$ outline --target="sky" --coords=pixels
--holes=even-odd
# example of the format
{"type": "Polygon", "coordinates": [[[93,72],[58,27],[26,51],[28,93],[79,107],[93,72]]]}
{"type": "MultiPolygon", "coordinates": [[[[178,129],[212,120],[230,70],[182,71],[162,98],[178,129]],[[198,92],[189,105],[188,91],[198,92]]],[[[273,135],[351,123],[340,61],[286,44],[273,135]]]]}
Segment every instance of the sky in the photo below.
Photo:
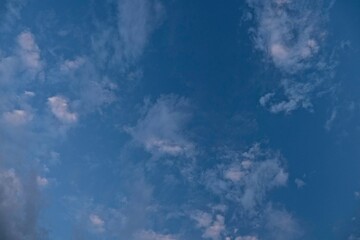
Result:
{"type": "Polygon", "coordinates": [[[0,240],[202,240],[360,240],[360,74],[360,15],[360,0],[211,0],[205,1],[183,0],[31,0],[0,0],[0,240]]]}

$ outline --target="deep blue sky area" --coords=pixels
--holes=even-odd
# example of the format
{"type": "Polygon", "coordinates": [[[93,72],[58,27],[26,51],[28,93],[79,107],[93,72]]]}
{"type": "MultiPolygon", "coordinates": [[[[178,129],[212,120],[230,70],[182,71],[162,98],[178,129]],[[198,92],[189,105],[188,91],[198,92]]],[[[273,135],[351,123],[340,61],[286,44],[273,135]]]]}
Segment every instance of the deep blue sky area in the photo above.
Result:
{"type": "Polygon", "coordinates": [[[0,240],[116,240],[360,240],[360,64],[360,2],[355,0],[215,0],[205,1],[183,0],[108,0],[104,1],[0,0],[0,240]]]}

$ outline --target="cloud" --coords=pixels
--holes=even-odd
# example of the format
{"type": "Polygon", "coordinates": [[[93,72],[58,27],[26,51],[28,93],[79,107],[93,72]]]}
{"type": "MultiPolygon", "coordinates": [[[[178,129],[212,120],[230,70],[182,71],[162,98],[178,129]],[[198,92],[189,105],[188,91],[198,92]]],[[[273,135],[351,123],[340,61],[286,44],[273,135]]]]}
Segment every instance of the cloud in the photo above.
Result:
{"type": "Polygon", "coordinates": [[[239,236],[241,237],[236,237],[235,240],[258,240],[258,238],[254,236],[239,236]]]}
{"type": "Polygon", "coordinates": [[[296,178],[294,181],[298,189],[299,188],[303,188],[306,184],[302,179],[296,178]]]}
{"type": "Polygon", "coordinates": [[[48,103],[50,107],[51,111],[55,116],[57,118],[61,121],[65,123],[75,123],[78,119],[77,113],[71,112],[70,113],[68,100],[61,96],[54,96],[49,98],[48,99],[48,103]]]}
{"type": "Polygon", "coordinates": [[[38,199],[37,186],[34,178],[30,178],[26,185],[13,169],[0,169],[0,238],[8,240],[28,239],[30,240],[43,239],[45,232],[41,232],[37,222],[38,214],[39,210],[38,205],[38,199]]]}
{"type": "Polygon", "coordinates": [[[276,95],[273,91],[262,96],[259,101],[261,105],[265,107],[272,113],[284,113],[288,114],[297,109],[302,108],[312,111],[312,105],[311,100],[317,89],[325,79],[331,78],[332,73],[335,66],[334,60],[326,57],[323,45],[327,34],[323,27],[327,19],[328,9],[322,1],[271,0],[267,1],[253,0],[247,0],[249,7],[253,10],[255,27],[251,31],[253,35],[255,47],[264,54],[266,61],[271,63],[281,73],[281,80],[280,85],[283,91],[285,100],[273,100],[276,95]]]}
{"type": "Polygon", "coordinates": [[[240,154],[229,154],[224,156],[224,161],[232,161],[228,164],[219,164],[216,169],[207,171],[204,177],[205,185],[215,193],[237,203],[247,212],[252,213],[261,206],[266,198],[266,194],[273,189],[287,184],[288,174],[283,165],[281,155],[268,150],[261,149],[259,144],[256,144],[247,151],[240,154]]]}
{"type": "Polygon", "coordinates": [[[105,223],[103,219],[99,216],[96,214],[90,214],[89,219],[90,222],[96,232],[100,232],[100,233],[105,231],[104,224],[105,226],[105,223]]]}
{"type": "Polygon", "coordinates": [[[15,126],[19,126],[24,125],[32,120],[33,117],[32,114],[24,110],[20,110],[19,109],[3,113],[3,119],[7,124],[15,126]]]}
{"type": "Polygon", "coordinates": [[[160,157],[165,155],[174,156],[181,156],[192,157],[195,153],[195,145],[186,137],[185,128],[190,116],[189,111],[190,108],[188,100],[172,95],[160,97],[154,104],[150,104],[145,110],[144,116],[138,120],[137,125],[131,128],[127,128],[127,132],[132,136],[135,141],[143,146],[145,150],[151,153],[156,157],[160,157]]]}
{"type": "Polygon", "coordinates": [[[175,236],[170,235],[166,235],[154,232],[155,231],[147,231],[143,230],[135,234],[134,240],[176,240],[175,236]]]}
{"type": "Polygon", "coordinates": [[[123,45],[124,54],[127,59],[135,59],[139,57],[142,53],[148,41],[150,35],[158,23],[163,11],[163,5],[159,1],[155,0],[118,0],[118,29],[119,35],[122,41],[123,45]]]}
{"type": "Polygon", "coordinates": [[[87,62],[86,61],[84,57],[77,57],[74,59],[69,60],[71,59],[66,60],[61,64],[60,69],[62,72],[67,73],[72,72],[78,69],[83,65],[87,62]]]}
{"type": "Polygon", "coordinates": [[[255,17],[256,27],[254,31],[255,43],[256,48],[265,53],[272,61],[275,66],[280,70],[287,73],[294,73],[308,68],[318,53],[320,48],[320,44],[323,40],[325,33],[321,28],[324,20],[324,16],[321,11],[322,7],[319,1],[296,1],[292,0],[286,1],[272,0],[268,1],[252,0],[247,0],[248,5],[255,11],[255,17]]]}
{"type": "Polygon", "coordinates": [[[141,57],[153,31],[161,24],[165,9],[159,0],[118,0],[117,3],[116,23],[113,24],[114,27],[109,27],[109,24],[98,22],[99,32],[92,37],[92,46],[98,58],[102,63],[124,67],[131,65],[136,62],[141,57]]]}
{"type": "Polygon", "coordinates": [[[196,221],[198,227],[202,229],[203,231],[202,237],[206,239],[210,239],[214,240],[221,239],[221,236],[223,236],[226,227],[225,224],[225,219],[222,215],[218,214],[214,216],[208,213],[200,211],[197,211],[191,215],[191,218],[196,221]]]}
{"type": "Polygon", "coordinates": [[[272,113],[279,113],[283,112],[288,114],[297,109],[302,108],[310,110],[312,109],[311,96],[315,89],[318,84],[317,82],[305,83],[297,82],[286,79],[281,81],[281,86],[283,89],[286,100],[279,101],[273,100],[275,93],[268,93],[261,97],[259,101],[262,106],[267,108],[272,113]]]}
{"type": "Polygon", "coordinates": [[[38,186],[43,187],[44,187],[48,186],[49,182],[49,180],[47,178],[39,176],[38,175],[36,179],[38,186]]]}
{"type": "Polygon", "coordinates": [[[26,32],[22,32],[18,37],[17,40],[19,47],[19,53],[18,53],[24,65],[29,69],[35,72],[39,72],[42,68],[42,64],[40,56],[40,50],[38,46],[35,41],[34,36],[31,32],[28,31],[24,31],[26,32]]]}
{"type": "Polygon", "coordinates": [[[330,131],[331,130],[338,115],[338,111],[337,109],[333,109],[331,113],[330,118],[327,119],[325,123],[324,128],[328,131],[330,131]]]}
{"type": "Polygon", "coordinates": [[[29,81],[43,76],[43,72],[44,64],[42,60],[41,61],[40,49],[36,43],[34,35],[29,31],[22,31],[16,38],[16,45],[14,49],[11,49],[10,53],[7,53],[9,49],[3,55],[0,50],[0,83],[9,85],[16,86],[20,85],[19,79],[25,82],[29,82],[29,81]]]}
{"type": "Polygon", "coordinates": [[[7,0],[1,3],[2,5],[0,11],[0,27],[1,31],[7,31],[12,30],[12,28],[16,21],[20,19],[21,18],[21,14],[20,13],[23,7],[25,6],[26,2],[25,0],[7,0]]]}
{"type": "Polygon", "coordinates": [[[299,224],[293,216],[285,210],[274,209],[270,204],[265,211],[265,216],[266,222],[265,226],[268,232],[265,239],[278,240],[292,240],[299,239],[303,234],[303,233],[299,224]]]}

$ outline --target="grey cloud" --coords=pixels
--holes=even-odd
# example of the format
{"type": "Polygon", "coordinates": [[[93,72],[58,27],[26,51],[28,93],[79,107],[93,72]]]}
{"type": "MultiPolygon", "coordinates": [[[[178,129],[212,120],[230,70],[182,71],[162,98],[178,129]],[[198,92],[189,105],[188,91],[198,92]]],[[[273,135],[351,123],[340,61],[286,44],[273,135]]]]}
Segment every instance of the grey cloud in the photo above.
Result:
{"type": "Polygon", "coordinates": [[[1,31],[6,31],[11,30],[15,22],[21,18],[21,14],[20,13],[22,9],[25,5],[27,1],[25,0],[5,0],[0,3],[0,27],[1,31]]]}
{"type": "Polygon", "coordinates": [[[13,169],[0,169],[0,239],[12,240],[27,239],[29,240],[46,239],[46,232],[40,229],[37,221],[40,208],[39,207],[39,195],[35,177],[30,177],[26,183],[21,179],[13,169]]]}

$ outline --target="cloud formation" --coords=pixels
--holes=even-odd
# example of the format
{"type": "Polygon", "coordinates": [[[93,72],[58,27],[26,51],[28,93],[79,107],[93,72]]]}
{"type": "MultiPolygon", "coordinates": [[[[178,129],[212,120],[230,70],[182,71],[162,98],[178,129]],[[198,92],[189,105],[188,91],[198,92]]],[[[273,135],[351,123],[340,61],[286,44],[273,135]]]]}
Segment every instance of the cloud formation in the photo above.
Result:
{"type": "Polygon", "coordinates": [[[277,68],[286,73],[295,73],[310,67],[313,59],[319,51],[320,45],[326,33],[321,29],[324,19],[321,10],[321,3],[318,1],[296,1],[292,0],[286,1],[272,0],[268,1],[252,0],[246,0],[250,7],[254,9],[257,27],[254,32],[255,38],[255,46],[269,57],[277,68]]]}
{"type": "Polygon", "coordinates": [[[106,23],[100,22],[96,23],[99,27],[99,32],[92,37],[92,47],[102,65],[115,66],[125,69],[137,62],[142,55],[154,30],[161,24],[165,9],[160,0],[116,0],[116,22],[111,26],[106,23]]]}
{"type": "Polygon", "coordinates": [[[324,41],[327,34],[323,27],[327,19],[328,9],[322,1],[318,1],[272,0],[268,1],[252,0],[247,0],[248,5],[254,12],[254,22],[256,26],[251,30],[254,41],[255,48],[262,52],[265,57],[265,61],[271,63],[280,74],[280,86],[282,89],[285,100],[275,98],[277,94],[273,92],[267,93],[260,98],[260,104],[268,109],[271,113],[284,113],[288,114],[299,108],[303,108],[308,110],[312,110],[312,105],[311,101],[317,88],[320,86],[324,79],[330,76],[327,72],[331,72],[334,66],[327,60],[322,50],[324,41]]]}
{"type": "Polygon", "coordinates": [[[225,159],[230,157],[233,161],[228,164],[219,164],[216,170],[209,170],[205,175],[204,180],[207,187],[215,193],[222,196],[231,201],[238,203],[246,212],[253,213],[258,207],[263,205],[266,198],[266,194],[274,188],[285,186],[287,184],[288,174],[283,165],[281,155],[270,151],[261,149],[259,144],[256,144],[246,152],[239,154],[237,153],[225,156],[225,159]]]}
{"type": "Polygon", "coordinates": [[[12,240],[27,239],[32,240],[41,239],[45,239],[45,233],[40,230],[37,219],[39,211],[38,204],[38,197],[36,181],[33,177],[25,184],[21,178],[17,174],[14,169],[0,169],[0,239],[12,240]]]}
{"type": "Polygon", "coordinates": [[[188,100],[172,95],[160,97],[154,104],[150,104],[145,110],[142,118],[140,118],[135,126],[127,129],[128,133],[132,136],[135,141],[143,146],[145,150],[152,154],[155,157],[160,157],[165,155],[174,156],[183,156],[190,157],[195,154],[195,145],[187,138],[185,131],[185,127],[189,120],[190,115],[189,110],[190,108],[188,100]]]}
{"type": "Polygon", "coordinates": [[[76,113],[70,111],[69,106],[68,100],[61,96],[55,96],[48,98],[48,103],[50,107],[51,112],[53,113],[56,118],[65,123],[75,123],[78,119],[78,117],[76,113]]]}

